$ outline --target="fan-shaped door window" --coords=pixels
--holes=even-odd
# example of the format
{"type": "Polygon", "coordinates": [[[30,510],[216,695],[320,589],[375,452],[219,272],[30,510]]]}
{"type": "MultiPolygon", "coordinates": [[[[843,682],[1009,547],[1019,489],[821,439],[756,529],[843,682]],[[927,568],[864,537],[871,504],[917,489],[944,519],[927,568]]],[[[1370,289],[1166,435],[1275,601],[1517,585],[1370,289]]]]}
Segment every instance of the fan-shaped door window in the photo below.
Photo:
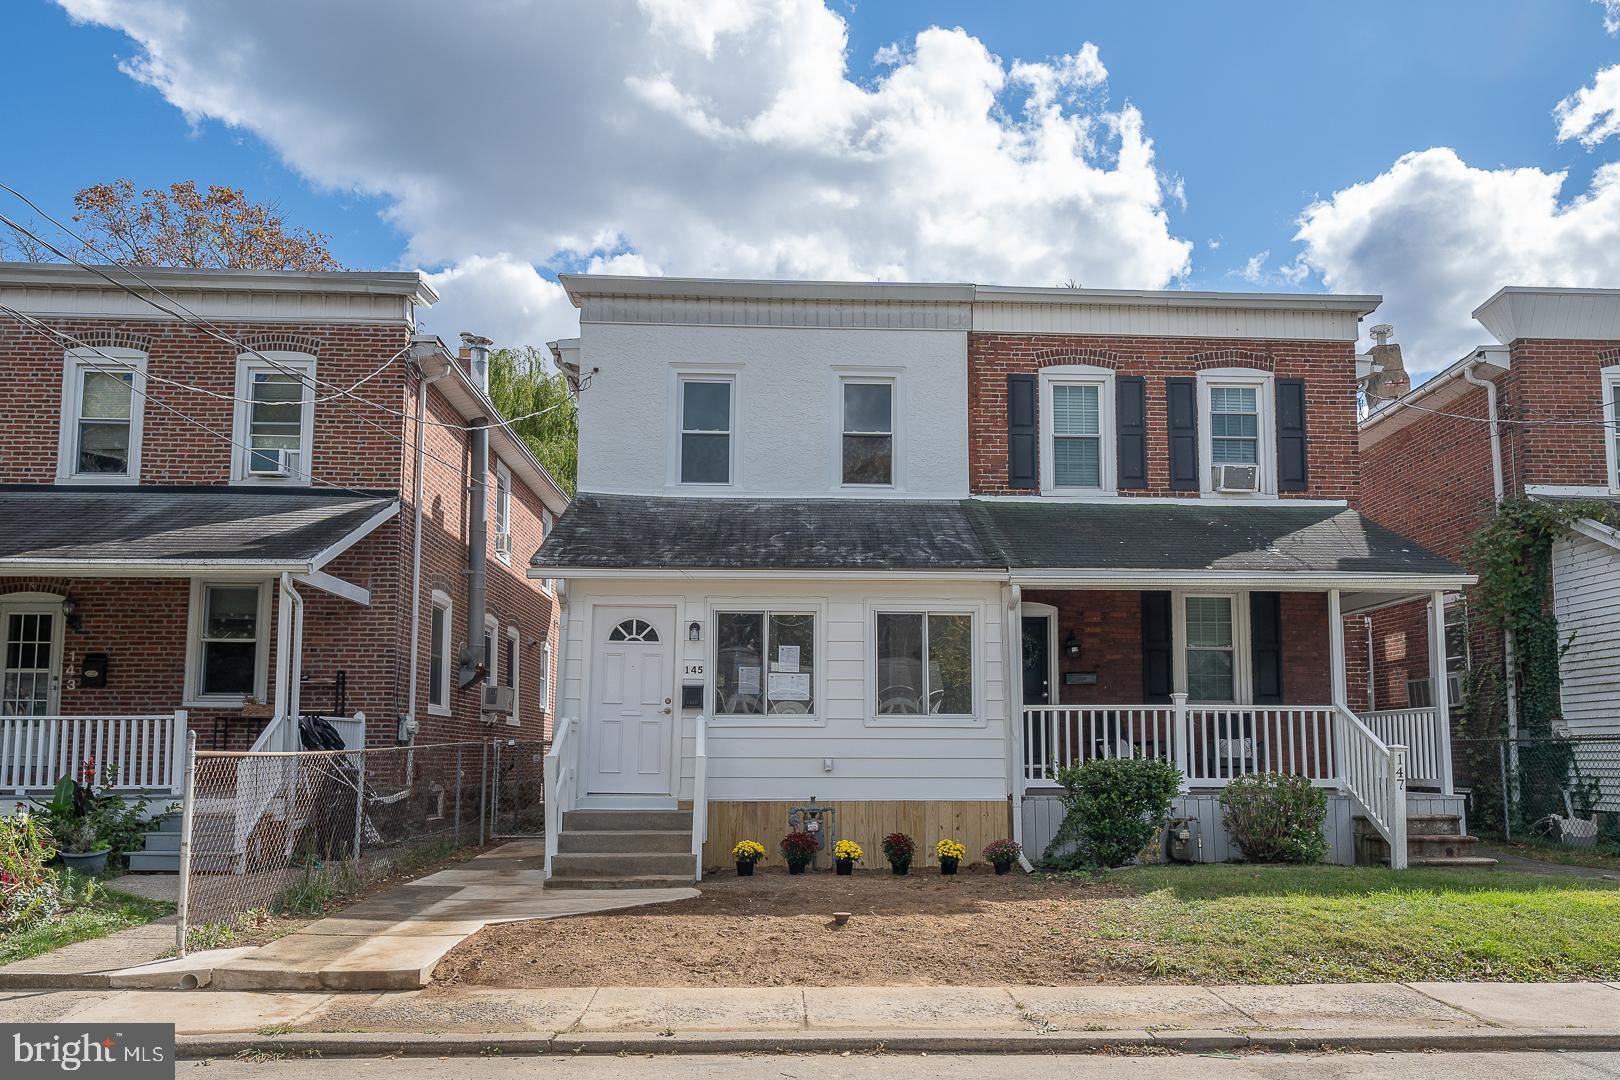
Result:
{"type": "Polygon", "coordinates": [[[650,623],[632,617],[621,622],[612,629],[608,636],[609,642],[659,642],[658,632],[650,623]]]}

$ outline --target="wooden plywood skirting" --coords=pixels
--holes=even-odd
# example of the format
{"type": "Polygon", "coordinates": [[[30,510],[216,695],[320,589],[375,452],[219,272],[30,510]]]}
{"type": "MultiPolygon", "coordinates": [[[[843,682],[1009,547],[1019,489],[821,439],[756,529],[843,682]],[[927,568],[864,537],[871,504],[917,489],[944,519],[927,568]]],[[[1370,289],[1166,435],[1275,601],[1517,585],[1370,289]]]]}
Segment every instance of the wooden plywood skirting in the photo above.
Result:
{"type": "MultiPolygon", "coordinates": [[[[836,801],[816,804],[836,809],[835,839],[852,839],[862,846],[865,856],[860,866],[869,870],[886,868],[881,842],[890,832],[905,832],[916,842],[915,868],[937,866],[933,848],[938,839],[951,838],[967,845],[967,862],[982,862],[981,850],[991,841],[1011,836],[1010,801],[910,801],[836,801]]],[[[755,839],[767,848],[767,866],[782,866],[779,843],[788,830],[787,821],[789,809],[805,803],[784,801],[727,801],[708,804],[708,833],[704,847],[704,867],[719,867],[731,864],[731,849],[740,839],[755,839]]]]}

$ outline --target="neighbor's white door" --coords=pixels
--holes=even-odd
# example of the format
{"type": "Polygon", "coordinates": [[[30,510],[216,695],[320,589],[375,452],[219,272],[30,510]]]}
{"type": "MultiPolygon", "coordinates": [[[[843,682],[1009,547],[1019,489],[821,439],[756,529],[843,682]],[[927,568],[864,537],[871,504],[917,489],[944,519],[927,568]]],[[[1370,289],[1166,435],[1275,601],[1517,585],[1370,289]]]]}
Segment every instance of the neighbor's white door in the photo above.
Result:
{"type": "Polygon", "coordinates": [[[0,715],[17,716],[57,715],[61,666],[61,633],[62,611],[60,603],[0,603],[0,627],[4,636],[3,670],[0,674],[0,715]]]}
{"type": "Polygon", "coordinates": [[[591,674],[592,692],[587,734],[590,757],[586,794],[667,795],[672,794],[673,678],[673,608],[596,608],[593,624],[595,636],[591,674]]]}

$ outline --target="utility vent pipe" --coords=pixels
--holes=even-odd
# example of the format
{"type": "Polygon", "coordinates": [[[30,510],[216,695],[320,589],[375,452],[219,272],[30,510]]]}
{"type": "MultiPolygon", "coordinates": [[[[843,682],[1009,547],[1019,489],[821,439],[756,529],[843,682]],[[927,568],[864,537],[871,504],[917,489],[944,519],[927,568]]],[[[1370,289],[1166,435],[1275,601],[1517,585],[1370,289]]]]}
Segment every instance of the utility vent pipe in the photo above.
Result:
{"type": "MultiPolygon", "coordinates": [[[[467,641],[461,656],[459,683],[464,690],[486,674],[484,641],[487,573],[489,441],[487,416],[470,420],[471,468],[468,490],[470,505],[468,545],[468,622],[467,641]]],[[[470,352],[472,376],[483,391],[487,390],[490,339],[463,331],[461,341],[470,352]]]]}

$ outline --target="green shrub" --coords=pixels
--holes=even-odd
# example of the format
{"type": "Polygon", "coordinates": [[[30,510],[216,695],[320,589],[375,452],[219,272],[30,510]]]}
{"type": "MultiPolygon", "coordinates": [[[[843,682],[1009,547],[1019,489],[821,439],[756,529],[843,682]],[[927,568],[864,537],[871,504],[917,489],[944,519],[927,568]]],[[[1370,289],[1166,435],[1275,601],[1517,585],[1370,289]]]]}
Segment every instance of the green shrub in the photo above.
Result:
{"type": "Polygon", "coordinates": [[[61,908],[63,900],[59,875],[46,865],[56,855],[56,847],[48,830],[37,816],[24,812],[0,818],[0,931],[9,933],[22,930],[54,916],[61,908]]]}
{"type": "Polygon", "coordinates": [[[1266,863],[1312,863],[1322,861],[1329,845],[1323,831],[1328,805],[1327,795],[1304,777],[1263,773],[1234,779],[1225,787],[1220,799],[1226,829],[1230,838],[1248,861],[1266,863]]]}
{"type": "Polygon", "coordinates": [[[1181,782],[1180,772],[1173,764],[1157,759],[1096,759],[1080,765],[1059,767],[1056,778],[1066,791],[1060,798],[1066,809],[1065,817],[1042,859],[1067,870],[1084,866],[1121,866],[1137,856],[1151,840],[1168,814],[1181,782]]]}

